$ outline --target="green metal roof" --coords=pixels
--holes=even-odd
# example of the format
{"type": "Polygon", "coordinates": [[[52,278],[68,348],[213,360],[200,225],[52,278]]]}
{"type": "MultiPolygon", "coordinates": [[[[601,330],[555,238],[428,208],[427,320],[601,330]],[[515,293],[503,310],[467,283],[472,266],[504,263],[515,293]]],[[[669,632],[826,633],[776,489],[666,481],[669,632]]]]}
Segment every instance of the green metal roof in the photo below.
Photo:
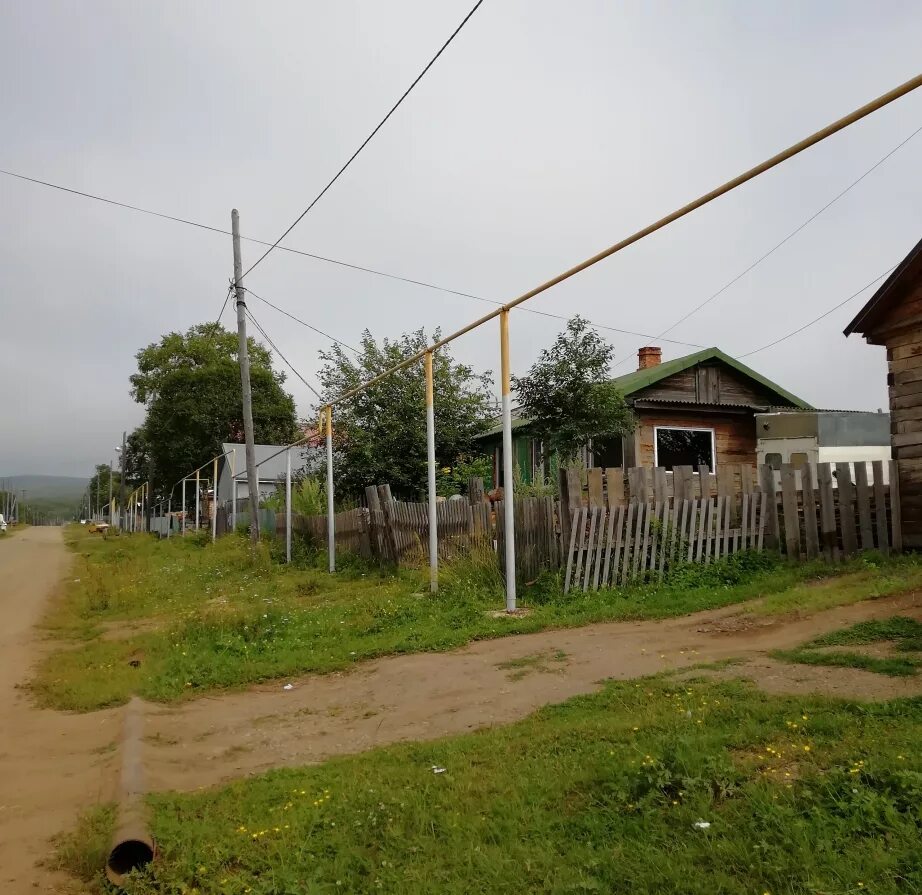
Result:
{"type": "Polygon", "coordinates": [[[812,409],[810,405],[798,397],[717,348],[712,347],[644,369],[631,372],[616,378],[613,381],[625,397],[650,386],[662,380],[708,360],[718,360],[757,382],[796,407],[812,409]]]}

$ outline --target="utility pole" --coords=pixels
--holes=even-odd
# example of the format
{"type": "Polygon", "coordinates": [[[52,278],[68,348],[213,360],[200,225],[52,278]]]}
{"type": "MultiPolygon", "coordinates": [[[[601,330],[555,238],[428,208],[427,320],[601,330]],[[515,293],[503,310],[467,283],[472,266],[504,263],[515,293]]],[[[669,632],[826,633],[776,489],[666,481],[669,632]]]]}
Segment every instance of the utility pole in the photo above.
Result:
{"type": "MultiPolygon", "coordinates": [[[[238,337],[238,356],[241,376],[243,420],[244,424],[246,464],[250,518],[250,536],[253,544],[258,543],[259,537],[258,506],[259,502],[258,483],[255,455],[251,389],[246,328],[246,315],[245,292],[242,283],[242,266],[238,210],[232,209],[232,232],[238,337]]],[[[215,481],[215,497],[217,493],[217,485],[215,481]]]]}
{"type": "Polygon", "coordinates": [[[122,445],[119,453],[120,469],[119,498],[119,522],[118,526],[120,530],[127,527],[127,518],[125,514],[126,509],[125,504],[126,497],[125,490],[125,465],[126,443],[126,432],[123,430],[122,445]]]}

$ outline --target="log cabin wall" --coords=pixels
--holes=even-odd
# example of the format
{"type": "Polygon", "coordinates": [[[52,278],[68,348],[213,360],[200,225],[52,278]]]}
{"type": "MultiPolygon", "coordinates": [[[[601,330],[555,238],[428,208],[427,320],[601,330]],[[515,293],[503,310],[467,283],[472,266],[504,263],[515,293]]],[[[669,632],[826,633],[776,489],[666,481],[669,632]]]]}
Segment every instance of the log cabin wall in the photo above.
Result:
{"type": "Polygon", "coordinates": [[[717,467],[727,464],[741,464],[756,465],[757,457],[754,413],[748,410],[739,413],[697,412],[690,408],[681,412],[671,411],[636,410],[637,424],[634,435],[637,455],[637,465],[655,467],[654,446],[655,429],[662,426],[684,428],[714,429],[715,446],[717,467]]]}
{"type": "Polygon", "coordinates": [[[891,420],[891,446],[899,472],[901,518],[904,546],[917,549],[922,548],[922,275],[916,274],[914,283],[908,284],[900,299],[892,302],[864,335],[869,343],[886,347],[891,420]]]}

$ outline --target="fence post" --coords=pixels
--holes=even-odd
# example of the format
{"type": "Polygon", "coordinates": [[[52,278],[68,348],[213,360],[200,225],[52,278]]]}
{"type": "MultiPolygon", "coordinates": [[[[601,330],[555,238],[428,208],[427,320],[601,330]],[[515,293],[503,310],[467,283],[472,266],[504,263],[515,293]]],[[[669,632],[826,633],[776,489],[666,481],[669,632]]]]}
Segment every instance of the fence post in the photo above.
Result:
{"type": "Polygon", "coordinates": [[[195,527],[197,533],[200,526],[200,470],[196,469],[196,488],[195,511],[195,527]]]}
{"type": "Polygon", "coordinates": [[[182,523],[181,536],[185,537],[186,531],[186,515],[187,511],[186,508],[186,478],[183,478],[182,483],[182,523]]]}
{"type": "Polygon", "coordinates": [[[292,522],[292,510],[291,495],[292,491],[291,482],[291,449],[286,450],[286,562],[291,564],[292,522]]]}
{"type": "Polygon", "coordinates": [[[761,490],[768,495],[768,509],[767,530],[765,534],[765,541],[768,547],[780,549],[780,531],[774,470],[770,465],[764,464],[759,467],[759,477],[761,490]]]}
{"type": "MultiPolygon", "coordinates": [[[[218,458],[216,457],[213,462],[213,490],[212,513],[212,537],[213,543],[216,539],[217,533],[217,517],[218,495],[218,458]]],[[[258,493],[256,498],[257,514],[258,512],[258,493]]]]}
{"type": "Polygon", "coordinates": [[[168,509],[167,518],[168,520],[167,533],[168,540],[171,536],[171,524],[172,520],[171,509],[171,495],[168,501],[168,509]]]}
{"type": "Polygon", "coordinates": [[[434,412],[433,357],[433,351],[427,351],[424,357],[426,400],[427,459],[428,471],[428,506],[430,591],[433,595],[438,589],[438,536],[436,490],[436,466],[435,443],[434,412]]]}
{"type": "Polygon", "coordinates": [[[326,453],[327,469],[327,528],[328,550],[328,562],[329,572],[333,573],[336,569],[335,560],[335,528],[334,505],[333,462],[332,431],[332,405],[328,405],[325,410],[326,453]]]}
{"type": "Polygon", "coordinates": [[[505,550],[506,612],[514,612],[516,608],[515,526],[514,517],[513,456],[513,447],[511,421],[511,398],[509,344],[509,310],[503,309],[500,314],[501,373],[503,449],[503,487],[505,550]]]}
{"type": "Polygon", "coordinates": [[[389,483],[377,486],[385,528],[385,536],[395,565],[399,566],[399,544],[395,527],[394,510],[394,504],[389,483]]]}

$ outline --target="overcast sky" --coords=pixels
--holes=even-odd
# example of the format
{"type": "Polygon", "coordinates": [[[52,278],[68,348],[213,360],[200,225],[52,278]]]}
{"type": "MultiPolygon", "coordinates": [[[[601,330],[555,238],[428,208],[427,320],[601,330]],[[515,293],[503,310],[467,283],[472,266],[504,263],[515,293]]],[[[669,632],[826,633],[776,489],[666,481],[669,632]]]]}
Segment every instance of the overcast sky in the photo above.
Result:
{"type": "MultiPolygon", "coordinates": [[[[918,2],[644,2],[488,0],[366,151],[286,241],[292,247],[494,299],[509,300],[914,75],[919,71],[922,7],[918,2]]],[[[243,234],[274,241],[369,132],[466,13],[473,0],[210,2],[7,2],[0,4],[0,168],[216,226],[229,227],[231,207],[240,209],[243,234]]],[[[233,270],[230,238],[89,201],[0,175],[0,472],[86,475],[143,416],[127,392],[137,350],[167,333],[216,317],[233,270]]],[[[738,274],[922,125],[922,89],[704,209],[532,301],[531,307],[645,333],[659,332],[738,274]]],[[[783,335],[835,305],[898,262],[922,235],[922,133],[765,261],[669,336],[741,355],[783,335]]],[[[453,330],[489,309],[483,303],[276,251],[250,276],[251,289],[350,344],[366,326],[379,337],[418,328],[453,330]]],[[[840,334],[870,290],[815,326],[745,362],[818,407],[869,409],[887,406],[884,350],[840,334]]],[[[311,381],[326,340],[255,301],[252,310],[287,357],[311,381]]],[[[563,323],[518,310],[511,321],[514,372],[523,372],[563,323]]],[[[495,322],[457,341],[454,352],[480,369],[498,369],[498,334],[495,322]]],[[[643,340],[604,331],[628,371],[643,340]]],[[[312,394],[291,376],[288,383],[303,414],[310,412],[312,394]]],[[[695,349],[662,341],[666,359],[695,349]]],[[[244,242],[244,264],[257,258],[258,247],[244,242]]]]}

